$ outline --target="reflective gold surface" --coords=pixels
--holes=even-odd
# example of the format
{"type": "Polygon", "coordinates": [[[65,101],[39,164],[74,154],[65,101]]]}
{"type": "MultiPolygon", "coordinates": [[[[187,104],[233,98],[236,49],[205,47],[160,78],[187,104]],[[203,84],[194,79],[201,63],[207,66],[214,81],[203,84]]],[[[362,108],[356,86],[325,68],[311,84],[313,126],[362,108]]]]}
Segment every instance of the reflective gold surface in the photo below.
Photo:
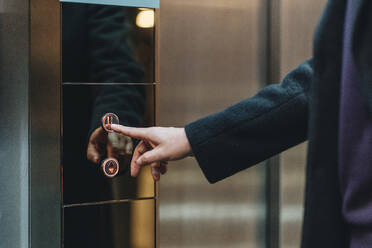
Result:
{"type": "Polygon", "coordinates": [[[138,200],[124,203],[95,206],[73,207],[64,209],[64,248],[79,248],[83,247],[96,248],[122,248],[126,247],[135,248],[150,248],[155,247],[155,227],[154,204],[154,200],[138,200]]]}
{"type": "Polygon", "coordinates": [[[101,85],[89,86],[69,84],[63,86],[63,190],[64,204],[71,204],[112,200],[141,198],[154,196],[154,183],[150,172],[150,168],[146,167],[137,179],[130,177],[129,168],[132,150],[137,141],[117,134],[104,132],[101,126],[101,117],[108,112],[116,112],[120,119],[120,123],[132,126],[154,126],[154,85],[101,85]],[[102,173],[100,164],[102,160],[109,157],[115,158],[119,161],[120,167],[119,174],[113,178],[108,178],[102,173]],[[100,133],[94,146],[99,152],[101,157],[96,161],[89,160],[88,145],[98,128],[100,133]]]}

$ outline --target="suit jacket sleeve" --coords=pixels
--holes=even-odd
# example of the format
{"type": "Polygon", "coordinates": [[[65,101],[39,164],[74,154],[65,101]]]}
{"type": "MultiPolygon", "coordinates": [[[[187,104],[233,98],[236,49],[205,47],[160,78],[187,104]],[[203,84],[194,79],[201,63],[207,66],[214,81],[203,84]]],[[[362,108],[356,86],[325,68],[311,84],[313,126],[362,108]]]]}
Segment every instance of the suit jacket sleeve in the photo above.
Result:
{"type": "Polygon", "coordinates": [[[186,133],[192,148],[193,153],[208,181],[213,183],[232,175],[306,140],[307,136],[308,110],[309,89],[313,76],[312,59],[303,63],[296,69],[288,74],[280,84],[274,84],[264,88],[256,95],[224,110],[188,124],[185,128],[186,133]]]}

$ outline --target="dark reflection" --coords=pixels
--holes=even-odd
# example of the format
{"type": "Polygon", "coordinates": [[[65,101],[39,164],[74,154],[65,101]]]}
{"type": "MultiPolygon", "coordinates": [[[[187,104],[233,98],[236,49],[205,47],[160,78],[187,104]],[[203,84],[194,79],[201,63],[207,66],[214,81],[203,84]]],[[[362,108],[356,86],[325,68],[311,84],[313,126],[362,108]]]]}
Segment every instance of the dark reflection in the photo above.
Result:
{"type": "Polygon", "coordinates": [[[154,247],[155,220],[154,200],[139,200],[123,203],[99,205],[104,201],[155,197],[155,189],[149,166],[135,179],[130,177],[129,166],[132,154],[136,141],[128,137],[105,130],[102,125],[102,117],[109,113],[118,118],[120,124],[137,127],[154,125],[154,85],[148,83],[154,82],[154,28],[140,28],[136,26],[136,16],[141,10],[137,8],[86,4],[62,3],[62,55],[63,107],[63,164],[64,248],[86,247],[99,248],[144,247],[154,247]],[[119,163],[119,172],[116,176],[116,164],[119,163]],[[108,165],[105,169],[101,169],[101,164],[108,165]],[[94,203],[89,206],[80,203],[94,203]]]}
{"type": "Polygon", "coordinates": [[[137,179],[130,177],[129,168],[131,156],[135,141],[125,136],[104,132],[101,126],[101,120],[103,115],[109,112],[115,113],[119,118],[121,124],[132,126],[154,126],[154,85],[108,85],[94,86],[74,85],[63,85],[63,190],[64,204],[100,201],[118,199],[131,199],[139,197],[154,197],[154,184],[149,171],[150,167],[145,169],[137,179]],[[114,157],[119,161],[120,167],[119,175],[113,178],[105,177],[100,168],[100,162],[109,157],[114,157]]]}
{"type": "Polygon", "coordinates": [[[67,248],[122,248],[126,247],[135,248],[150,248],[155,247],[155,236],[154,200],[142,200],[124,203],[108,205],[82,207],[64,208],[64,247],[67,248]]]}
{"type": "Polygon", "coordinates": [[[141,10],[137,8],[75,3],[62,3],[62,69],[63,73],[62,78],[62,82],[80,82],[113,83],[154,82],[154,28],[141,28],[136,25],[136,17],[141,10]]]}

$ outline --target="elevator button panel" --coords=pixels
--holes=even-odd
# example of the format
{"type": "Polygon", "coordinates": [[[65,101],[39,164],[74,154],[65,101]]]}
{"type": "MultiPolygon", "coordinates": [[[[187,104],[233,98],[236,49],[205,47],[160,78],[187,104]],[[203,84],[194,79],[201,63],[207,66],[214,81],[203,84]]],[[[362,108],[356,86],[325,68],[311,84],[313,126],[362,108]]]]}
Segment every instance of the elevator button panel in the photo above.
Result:
{"type": "Polygon", "coordinates": [[[154,118],[155,108],[154,101],[155,89],[153,84],[142,84],[98,85],[72,84],[63,85],[63,192],[63,198],[64,204],[71,204],[112,200],[132,199],[148,197],[153,197],[155,193],[154,182],[152,178],[150,168],[144,167],[139,176],[133,179],[130,174],[130,165],[133,151],[138,141],[129,137],[111,130],[110,125],[119,123],[134,127],[145,127],[154,126],[154,118]]]}

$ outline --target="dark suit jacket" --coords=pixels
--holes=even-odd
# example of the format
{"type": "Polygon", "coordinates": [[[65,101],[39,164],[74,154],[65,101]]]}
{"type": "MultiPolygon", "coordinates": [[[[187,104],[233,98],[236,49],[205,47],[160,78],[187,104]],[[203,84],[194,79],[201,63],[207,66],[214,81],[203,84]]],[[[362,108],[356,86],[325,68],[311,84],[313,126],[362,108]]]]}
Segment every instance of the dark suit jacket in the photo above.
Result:
{"type": "MultiPolygon", "coordinates": [[[[315,33],[313,58],[301,65],[285,77],[281,84],[268,86],[252,97],[222,111],[187,125],[186,130],[194,154],[207,179],[213,183],[232,175],[308,139],[309,141],[304,222],[302,244],[302,248],[345,248],[349,246],[348,228],[341,215],[341,199],[338,176],[338,137],[339,101],[344,20],[346,0],[329,0],[315,33]]],[[[372,0],[354,0],[355,6],[353,16],[354,29],[353,42],[353,52],[361,80],[365,102],[372,115],[372,0]]]]}

